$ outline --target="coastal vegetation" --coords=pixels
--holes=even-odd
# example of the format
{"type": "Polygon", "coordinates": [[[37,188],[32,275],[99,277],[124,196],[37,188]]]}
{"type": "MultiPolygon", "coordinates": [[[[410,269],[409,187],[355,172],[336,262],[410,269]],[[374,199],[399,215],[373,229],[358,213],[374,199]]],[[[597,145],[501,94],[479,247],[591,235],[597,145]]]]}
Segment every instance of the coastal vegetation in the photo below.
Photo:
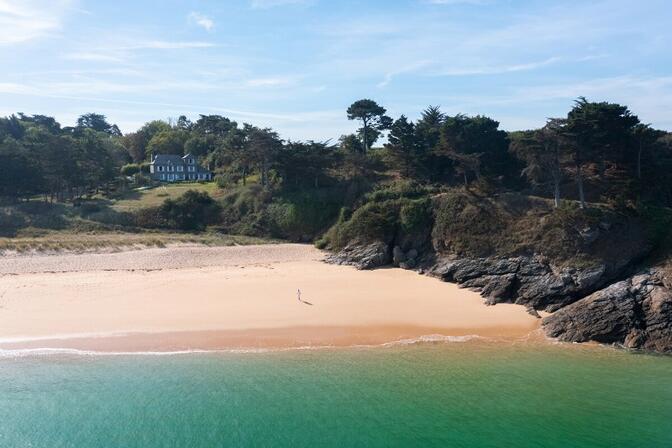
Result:
{"type": "Polygon", "coordinates": [[[512,132],[502,131],[497,121],[486,116],[446,115],[437,106],[429,106],[415,122],[402,115],[393,121],[384,107],[369,99],[355,101],[344,114],[362,124],[356,133],[342,136],[337,143],[283,141],[275,131],[237,122],[218,115],[202,115],[194,123],[183,116],[175,120],[148,122],[138,130],[124,135],[101,114],[89,113],[81,116],[74,127],[63,127],[50,116],[17,114],[0,119],[0,198],[0,228],[4,237],[56,231],[143,232],[149,229],[173,232],[212,232],[303,241],[338,250],[355,241],[380,240],[390,242],[406,239],[405,245],[431,245],[462,256],[510,255],[541,252],[561,263],[600,258],[599,249],[583,247],[581,233],[592,225],[628,226],[627,236],[657,247],[667,239],[672,201],[672,134],[646,126],[625,106],[579,98],[565,117],[549,119],[543,128],[512,132]],[[191,154],[216,173],[215,183],[188,183],[156,186],[147,175],[152,154],[191,154]],[[385,133],[388,141],[375,147],[385,133]]]}
{"type": "Polygon", "coordinates": [[[137,131],[123,135],[100,114],[84,114],[74,127],[62,127],[53,118],[20,114],[0,119],[0,250],[84,250],[103,247],[141,247],[190,242],[217,245],[240,244],[282,240],[309,242],[332,252],[330,261],[366,269],[389,265],[416,270],[480,291],[489,303],[511,302],[526,306],[534,315],[539,309],[555,313],[542,321],[547,333],[564,340],[609,342],[664,352],[672,350],[672,278],[672,134],[643,124],[627,106],[578,98],[565,117],[550,118],[540,129],[506,132],[490,116],[445,115],[438,106],[429,106],[415,122],[403,115],[392,120],[384,107],[369,99],[355,101],[343,115],[362,124],[354,134],[341,136],[338,142],[284,141],[275,131],[213,115],[202,115],[194,123],[183,116],[176,120],[148,122],[137,131]],[[215,173],[214,183],[157,184],[147,175],[153,154],[190,154],[215,173]]]}

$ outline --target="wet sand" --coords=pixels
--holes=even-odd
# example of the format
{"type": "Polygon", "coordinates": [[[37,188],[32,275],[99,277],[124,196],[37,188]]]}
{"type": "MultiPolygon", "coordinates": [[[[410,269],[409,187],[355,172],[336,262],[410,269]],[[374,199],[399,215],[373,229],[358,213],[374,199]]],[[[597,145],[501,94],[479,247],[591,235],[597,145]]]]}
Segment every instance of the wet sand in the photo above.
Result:
{"type": "Polygon", "coordinates": [[[66,348],[103,351],[166,351],[381,344],[431,335],[446,337],[481,336],[502,339],[527,338],[538,329],[539,320],[529,315],[522,306],[510,305],[485,306],[477,293],[412,272],[394,268],[360,272],[352,267],[330,265],[321,261],[324,253],[308,245],[283,244],[277,245],[226,247],[176,247],[105,254],[21,255],[0,258],[0,348],[66,348]],[[296,292],[299,287],[308,305],[298,300],[296,292]]]}

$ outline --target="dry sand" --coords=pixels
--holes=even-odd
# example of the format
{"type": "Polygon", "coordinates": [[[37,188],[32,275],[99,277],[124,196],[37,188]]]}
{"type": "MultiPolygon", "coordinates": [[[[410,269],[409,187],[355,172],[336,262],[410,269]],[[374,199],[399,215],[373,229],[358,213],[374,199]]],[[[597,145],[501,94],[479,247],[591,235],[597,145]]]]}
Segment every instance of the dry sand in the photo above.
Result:
{"type": "Polygon", "coordinates": [[[516,305],[485,306],[477,293],[412,272],[399,269],[360,271],[350,267],[322,263],[324,253],[308,245],[278,245],[223,247],[177,247],[106,254],[13,256],[0,258],[0,348],[60,347],[112,351],[174,350],[369,344],[377,344],[435,334],[454,336],[477,335],[507,339],[527,337],[539,327],[538,320],[516,305]],[[303,299],[313,304],[300,303],[295,294],[300,287],[303,299]]]}

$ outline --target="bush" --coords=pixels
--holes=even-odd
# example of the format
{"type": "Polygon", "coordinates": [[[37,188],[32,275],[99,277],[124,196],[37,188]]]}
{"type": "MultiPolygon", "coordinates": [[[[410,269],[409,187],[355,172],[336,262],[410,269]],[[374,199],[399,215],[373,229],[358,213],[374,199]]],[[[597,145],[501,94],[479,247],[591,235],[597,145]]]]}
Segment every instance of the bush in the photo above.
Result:
{"type": "Polygon", "coordinates": [[[137,227],[146,228],[165,228],[169,227],[169,224],[162,215],[160,207],[145,207],[134,212],[134,222],[137,227]]]}
{"type": "Polygon", "coordinates": [[[215,176],[214,180],[217,186],[222,189],[230,187],[237,185],[242,177],[238,171],[230,170],[231,171],[226,171],[215,176]]]}
{"type": "Polygon", "coordinates": [[[22,216],[9,210],[0,209],[0,236],[14,236],[17,230],[22,227],[26,226],[25,218],[22,216]]]}
{"type": "Polygon", "coordinates": [[[427,197],[422,199],[413,201],[407,201],[403,203],[400,209],[400,224],[403,231],[408,233],[420,230],[425,229],[432,224],[431,202],[427,197]]]}
{"type": "Polygon", "coordinates": [[[139,173],[140,171],[140,166],[137,164],[126,164],[121,167],[121,174],[125,176],[132,176],[139,173]]]}
{"type": "Polygon", "coordinates": [[[359,242],[382,241],[389,244],[394,238],[398,222],[399,206],[398,202],[393,200],[379,202],[369,202],[355,210],[349,218],[347,218],[347,209],[342,209],[337,223],[324,235],[330,247],[337,250],[342,248],[351,242],[359,242]]]}
{"type": "Polygon", "coordinates": [[[159,209],[160,216],[170,227],[185,230],[203,230],[208,225],[217,223],[220,218],[221,206],[205,192],[200,192],[193,190],[189,190],[177,199],[166,199],[159,209]]]}
{"type": "Polygon", "coordinates": [[[146,186],[150,184],[151,183],[151,179],[146,175],[142,173],[136,173],[134,176],[134,182],[136,186],[146,186]]]}

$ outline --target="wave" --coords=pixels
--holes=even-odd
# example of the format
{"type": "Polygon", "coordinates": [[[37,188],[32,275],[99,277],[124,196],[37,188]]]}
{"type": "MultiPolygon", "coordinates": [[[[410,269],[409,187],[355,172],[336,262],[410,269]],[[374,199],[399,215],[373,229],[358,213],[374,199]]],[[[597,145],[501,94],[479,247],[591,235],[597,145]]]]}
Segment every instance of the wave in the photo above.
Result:
{"type": "Polygon", "coordinates": [[[425,344],[463,343],[475,340],[483,340],[488,338],[476,335],[452,335],[431,334],[412,338],[404,339],[377,344],[362,344],[347,346],[323,345],[317,345],[275,348],[239,348],[217,349],[195,349],[168,351],[107,351],[85,350],[70,348],[32,348],[10,349],[0,349],[0,359],[33,357],[58,356],[98,357],[131,356],[173,356],[199,354],[254,354],[274,352],[322,350],[329,349],[370,348],[384,348],[425,344]]]}

